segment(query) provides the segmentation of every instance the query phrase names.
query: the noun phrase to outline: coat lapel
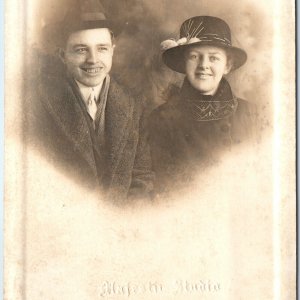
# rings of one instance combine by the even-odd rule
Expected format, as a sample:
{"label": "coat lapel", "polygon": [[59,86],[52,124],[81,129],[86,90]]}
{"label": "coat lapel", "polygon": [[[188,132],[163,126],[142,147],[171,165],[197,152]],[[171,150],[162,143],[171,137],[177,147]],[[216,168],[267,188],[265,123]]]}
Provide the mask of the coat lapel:
{"label": "coat lapel", "polygon": [[[93,152],[92,143],[86,118],[80,104],[81,98],[79,93],[69,80],[65,79],[49,82],[48,89],[45,96],[40,99],[44,104],[47,109],[70,143],[70,147],[77,151],[88,164],[96,175],[97,173],[94,155]],[[44,95],[46,91],[42,91]]]}
{"label": "coat lapel", "polygon": [[126,143],[129,131],[130,125],[132,121],[133,109],[134,106],[133,99],[123,91],[121,87],[113,80],[111,80],[108,96],[106,110],[106,119],[105,126],[107,146],[107,150],[108,160],[110,164],[111,172],[112,178],[120,161],[123,150]]}

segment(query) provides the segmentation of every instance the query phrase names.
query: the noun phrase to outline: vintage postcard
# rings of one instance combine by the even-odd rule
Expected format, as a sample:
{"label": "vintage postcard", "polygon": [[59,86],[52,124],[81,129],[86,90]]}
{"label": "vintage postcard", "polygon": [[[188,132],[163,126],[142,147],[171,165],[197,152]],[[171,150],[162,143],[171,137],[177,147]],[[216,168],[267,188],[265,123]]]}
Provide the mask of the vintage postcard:
{"label": "vintage postcard", "polygon": [[223,0],[159,0],[12,0],[5,2],[5,222],[4,300],[27,299],[93,299],[174,300],[197,299],[296,299],[296,143],[295,2],[290,0]]}

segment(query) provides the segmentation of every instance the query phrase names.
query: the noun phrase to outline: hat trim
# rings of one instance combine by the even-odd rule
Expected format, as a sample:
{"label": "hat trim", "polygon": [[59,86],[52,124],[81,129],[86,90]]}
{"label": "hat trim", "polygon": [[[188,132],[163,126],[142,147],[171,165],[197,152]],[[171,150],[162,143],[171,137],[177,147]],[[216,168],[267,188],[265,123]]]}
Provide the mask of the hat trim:
{"label": "hat trim", "polygon": [[214,42],[214,40],[218,40],[226,46],[232,46],[231,41],[225,37],[220,37],[219,35],[211,33],[207,33],[201,36],[187,35],[186,37],[182,37],[176,41],[175,39],[168,39],[164,41],[160,44],[161,48],[161,50],[168,50],[168,49],[176,47],[180,45],[184,45],[198,43],[203,41],[204,42]]}
{"label": "hat trim", "polygon": [[[180,73],[185,73],[184,67],[182,67],[183,63],[182,64],[183,58],[183,50],[189,48],[187,47],[195,46],[199,45],[220,47],[233,52],[234,56],[233,58],[234,62],[232,69],[232,71],[242,66],[246,62],[247,58],[247,53],[243,49],[229,45],[225,45],[222,43],[215,41],[209,42],[211,41],[200,41],[192,43],[187,44],[183,44],[173,47],[166,49],[162,54],[163,60],[166,65],[173,70]],[[240,59],[237,59],[238,55]],[[173,59],[175,62],[174,64]]]}

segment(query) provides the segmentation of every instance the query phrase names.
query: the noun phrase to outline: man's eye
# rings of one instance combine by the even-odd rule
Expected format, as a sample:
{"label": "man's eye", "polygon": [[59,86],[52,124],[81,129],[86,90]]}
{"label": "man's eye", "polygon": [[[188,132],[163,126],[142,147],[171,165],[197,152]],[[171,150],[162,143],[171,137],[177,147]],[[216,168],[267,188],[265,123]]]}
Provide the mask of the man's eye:
{"label": "man's eye", "polygon": [[104,47],[102,46],[98,48],[98,51],[103,52],[105,52],[109,50],[109,48],[108,47]]}
{"label": "man's eye", "polygon": [[85,48],[76,48],[75,51],[77,53],[86,53],[87,49]]}

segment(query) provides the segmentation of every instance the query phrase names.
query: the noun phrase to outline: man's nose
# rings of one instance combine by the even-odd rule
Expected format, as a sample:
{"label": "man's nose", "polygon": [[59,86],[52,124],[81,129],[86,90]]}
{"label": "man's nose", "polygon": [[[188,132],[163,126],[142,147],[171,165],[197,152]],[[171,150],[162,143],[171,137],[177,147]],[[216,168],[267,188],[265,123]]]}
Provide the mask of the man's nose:
{"label": "man's nose", "polygon": [[92,49],[90,50],[89,50],[87,58],[87,62],[89,63],[93,63],[94,64],[98,62],[99,60],[99,53],[96,51]]}

